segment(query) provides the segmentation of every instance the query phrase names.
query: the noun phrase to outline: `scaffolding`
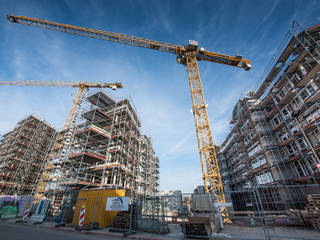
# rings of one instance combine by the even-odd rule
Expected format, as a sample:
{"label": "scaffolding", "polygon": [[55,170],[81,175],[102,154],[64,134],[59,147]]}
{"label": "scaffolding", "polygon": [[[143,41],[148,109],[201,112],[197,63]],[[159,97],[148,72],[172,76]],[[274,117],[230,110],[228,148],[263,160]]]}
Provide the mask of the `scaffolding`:
{"label": "scaffolding", "polygon": [[[232,122],[232,129],[222,146],[219,155],[224,187],[233,191],[256,188],[265,210],[272,210],[301,209],[305,207],[307,194],[320,192],[316,187],[308,190],[307,185],[318,184],[320,180],[320,133],[319,129],[320,109],[320,49],[319,45],[320,37],[320,25],[304,29],[295,21],[282,42],[278,52],[278,56],[271,61],[266,70],[260,86],[255,93],[248,93],[246,97],[238,102],[234,109]],[[239,203],[239,198],[245,203],[247,198],[246,194],[239,195],[233,193],[231,200]],[[237,209],[243,209],[243,204],[238,204]]]}
{"label": "scaffolding", "polygon": [[[115,100],[115,98],[101,91],[96,91],[88,96],[82,105],[75,123],[74,131],[68,131],[73,133],[67,140],[69,142],[68,147],[60,147],[64,144],[59,145],[59,138],[53,152],[58,152],[62,149],[63,158],[55,158],[56,154],[53,154],[50,166],[46,167],[48,171],[43,194],[52,201],[52,214],[55,215],[62,210],[70,208],[70,205],[74,205],[79,191],[83,189],[103,188],[118,189],[122,189],[126,190],[126,196],[134,197],[144,195],[153,195],[157,193],[159,185],[158,181],[159,177],[159,161],[153,150],[150,138],[142,134],[140,129],[141,123],[133,106],[128,99]],[[62,137],[65,133],[59,133]],[[61,139],[60,141],[67,141],[65,139]]]}
{"label": "scaffolding", "polygon": [[42,170],[46,161],[51,145],[53,142],[56,132],[52,126],[41,118],[32,115],[19,122],[13,130],[4,135],[0,147],[0,162],[1,176],[0,183],[1,181],[0,190],[1,194],[10,195],[32,195],[35,190],[36,190],[41,178]]}

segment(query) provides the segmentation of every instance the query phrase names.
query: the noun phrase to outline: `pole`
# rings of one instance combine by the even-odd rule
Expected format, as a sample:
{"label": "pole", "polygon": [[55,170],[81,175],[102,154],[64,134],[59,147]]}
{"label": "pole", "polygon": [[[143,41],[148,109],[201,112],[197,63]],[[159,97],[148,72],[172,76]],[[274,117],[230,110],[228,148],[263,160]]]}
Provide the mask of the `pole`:
{"label": "pole", "polygon": [[[271,240],[271,239],[267,225],[267,223],[265,217],[263,206],[263,204],[262,204],[258,188],[257,186],[254,186],[254,190],[253,193],[257,206],[257,208],[260,220],[261,220],[261,222],[265,237],[266,240]],[[260,209],[261,207],[261,211]]]}

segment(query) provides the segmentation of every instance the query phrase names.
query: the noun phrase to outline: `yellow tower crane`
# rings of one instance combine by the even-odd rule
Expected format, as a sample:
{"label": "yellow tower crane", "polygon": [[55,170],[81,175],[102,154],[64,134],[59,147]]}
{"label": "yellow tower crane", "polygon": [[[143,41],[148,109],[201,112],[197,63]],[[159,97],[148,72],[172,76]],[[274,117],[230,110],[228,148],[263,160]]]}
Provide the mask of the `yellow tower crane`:
{"label": "yellow tower crane", "polygon": [[177,62],[181,64],[186,65],[187,69],[192,102],[193,112],[195,123],[198,146],[200,157],[205,191],[213,194],[216,202],[221,203],[225,203],[225,198],[218,164],[207,112],[207,106],[205,102],[202,85],[200,78],[198,66],[198,61],[208,61],[238,67],[247,70],[251,69],[251,60],[242,59],[242,56],[231,56],[207,51],[203,48],[199,48],[197,41],[189,40],[188,46],[183,46],[156,41],[134,36],[83,27],[68,25],[40,19],[21,16],[7,15],[7,19],[11,22],[21,24],[73,34],[114,42],[145,48],[171,53],[177,55]]}
{"label": "yellow tower crane", "polygon": [[[44,87],[71,87],[78,88],[77,94],[74,99],[66,120],[62,129],[57,136],[57,140],[61,140],[55,143],[55,149],[60,149],[60,152],[54,151],[51,154],[50,159],[56,158],[58,157],[62,162],[61,156],[66,150],[66,149],[71,142],[67,140],[73,134],[74,126],[75,121],[85,93],[86,89],[91,88],[110,88],[113,90],[123,87],[121,83],[109,83],[78,81],[0,81],[0,86],[21,86]],[[11,182],[6,189],[6,193],[13,192],[18,195],[19,195],[22,188],[24,184],[22,181],[27,178],[26,174],[28,174],[27,167],[20,166],[17,170],[13,176],[10,181]],[[42,176],[42,178],[38,189],[33,189],[33,191],[37,190],[38,193],[42,193],[46,185],[46,182],[49,176],[50,172],[45,170]],[[50,160],[46,167],[46,169],[50,167]],[[41,195],[37,194],[36,199],[37,201]],[[60,157],[55,155],[60,154]]]}

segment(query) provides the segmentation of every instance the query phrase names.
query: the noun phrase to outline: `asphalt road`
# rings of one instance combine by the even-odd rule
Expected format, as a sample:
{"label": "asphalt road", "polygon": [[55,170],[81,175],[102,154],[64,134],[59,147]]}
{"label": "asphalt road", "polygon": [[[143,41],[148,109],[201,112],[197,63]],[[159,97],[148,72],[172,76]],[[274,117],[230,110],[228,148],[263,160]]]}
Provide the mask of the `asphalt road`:
{"label": "asphalt road", "polygon": [[0,239],[3,240],[83,240],[106,239],[115,240],[124,239],[126,238],[110,237],[112,236],[87,234],[75,232],[68,232],[59,230],[55,230],[40,228],[36,226],[27,226],[22,224],[8,223],[0,222]]}

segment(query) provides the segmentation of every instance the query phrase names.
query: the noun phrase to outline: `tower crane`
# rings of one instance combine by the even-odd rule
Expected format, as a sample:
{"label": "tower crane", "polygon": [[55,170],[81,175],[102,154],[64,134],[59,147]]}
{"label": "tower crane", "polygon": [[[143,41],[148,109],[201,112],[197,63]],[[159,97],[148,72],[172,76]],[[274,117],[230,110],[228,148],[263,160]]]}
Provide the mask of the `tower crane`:
{"label": "tower crane", "polygon": [[83,27],[68,25],[40,19],[22,16],[7,15],[7,18],[10,22],[62,32],[94,38],[134,46],[170,53],[177,55],[177,62],[186,66],[187,70],[192,102],[192,108],[195,124],[197,140],[200,157],[204,187],[207,193],[212,193],[216,202],[220,203],[224,203],[225,199],[218,162],[217,159],[207,112],[207,106],[205,102],[198,66],[198,61],[207,61],[242,68],[249,71],[251,67],[251,61],[243,59],[242,56],[230,56],[213,52],[207,51],[203,48],[198,46],[198,42],[190,39],[186,46],[177,45],[148,39],[129,35]]}
{"label": "tower crane", "polygon": [[[42,87],[71,87],[78,88],[77,94],[74,99],[66,120],[62,129],[59,133],[57,138],[61,143],[56,142],[55,149],[60,148],[59,156],[50,156],[50,160],[54,157],[62,158],[63,154],[67,149],[70,144],[70,140],[67,139],[71,137],[74,129],[74,124],[85,93],[86,89],[91,88],[110,88],[114,90],[122,87],[122,83],[109,83],[78,81],[0,81],[0,86],[19,86]],[[29,177],[28,165],[32,160],[31,158],[27,161],[21,161],[20,164],[28,164],[25,166],[19,166],[17,170],[10,180],[11,185],[9,183],[5,192],[6,193],[14,192],[15,194],[19,195],[24,185],[24,181]],[[46,181],[49,176],[49,172],[45,170],[42,176],[42,180],[36,192],[42,193],[46,184],[45,180]],[[51,154],[57,154],[55,151]],[[46,168],[51,164],[49,162]],[[36,198],[40,198],[39,194]]]}

